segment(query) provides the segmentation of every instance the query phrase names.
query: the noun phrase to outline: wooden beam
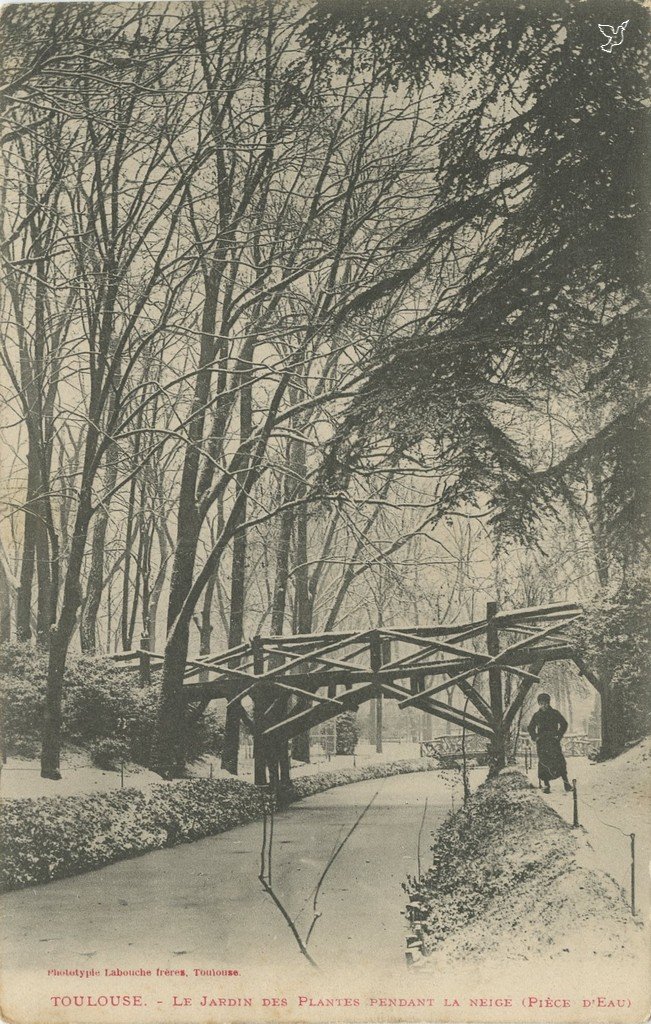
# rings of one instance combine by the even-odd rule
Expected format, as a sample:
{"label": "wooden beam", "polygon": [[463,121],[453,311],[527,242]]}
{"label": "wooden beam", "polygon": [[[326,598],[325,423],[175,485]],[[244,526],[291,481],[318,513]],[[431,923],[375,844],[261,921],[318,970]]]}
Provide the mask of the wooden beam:
{"label": "wooden beam", "polygon": [[568,612],[574,612],[583,613],[580,605],[575,602],[563,602],[559,603],[498,611],[495,617],[498,622],[502,622],[508,619],[519,619],[535,617],[546,617],[552,615],[562,614]]}
{"label": "wooden beam", "polygon": [[186,660],[186,666],[191,665],[190,670],[184,673],[184,678],[190,678],[206,668],[216,668],[224,664],[222,663],[237,659],[239,663],[238,668],[245,673],[252,663],[242,663],[240,659],[246,654],[250,653],[250,644],[247,642],[219,654],[200,655],[195,658]]}
{"label": "wooden beam", "polygon": [[[445,685],[438,685],[423,691],[423,695],[429,695],[453,685],[461,685],[462,681],[474,674],[485,671],[489,668],[489,663],[493,659],[489,659],[480,666],[471,666],[466,670],[450,678]],[[509,663],[507,664],[500,662],[500,666],[506,670],[520,676],[531,679],[535,682],[540,682],[539,678],[520,668],[517,668]],[[400,706],[403,707],[413,703],[413,699],[409,699],[402,702]],[[429,669],[427,674],[433,674]]]}
{"label": "wooden beam", "polygon": [[[420,695],[416,695],[416,707],[431,714],[435,717],[441,717],[456,724],[463,725],[464,717],[464,712],[460,709],[426,697],[421,703],[417,702]],[[481,735],[492,736],[493,734],[489,723],[466,712],[464,721],[477,727],[475,731],[481,730]],[[382,686],[387,694],[397,699],[409,692],[395,683],[383,683]]]}
{"label": "wooden beam", "polygon": [[566,619],[561,623],[553,625],[535,633],[529,637],[515,642],[504,648],[501,652],[497,651],[490,661],[484,667],[495,664],[501,664],[511,653],[515,653],[525,648],[531,647],[535,650],[535,644],[540,640],[557,632],[580,616],[577,615],[570,619]]}
{"label": "wooden beam", "polygon": [[[528,679],[532,674],[514,666],[506,659],[512,654],[518,653],[529,646],[531,640],[535,641],[554,633],[569,621],[574,620],[566,620],[563,624],[550,627],[536,634],[527,640],[518,641],[495,653],[490,657],[483,657],[480,669],[471,668],[450,679],[450,684],[459,682],[479,670],[484,671],[489,670],[489,677],[493,668],[502,668]],[[529,653],[530,657],[536,652],[535,645]],[[540,682],[539,678],[534,676],[532,680]],[[494,647],[492,640],[490,645]]]}
{"label": "wooden beam", "polygon": [[[486,702],[471,684],[460,682],[458,685],[462,691],[469,699],[482,716],[483,720],[488,723],[492,723],[492,715],[490,707]],[[409,693],[398,688],[409,699],[401,701],[399,705],[401,708],[410,704],[417,706],[416,702],[417,698],[422,697],[430,698],[435,694],[449,689],[455,684],[448,680],[447,681],[429,688]]]}
{"label": "wooden beam", "polygon": [[342,644],[359,634],[355,632],[331,632],[327,633],[293,634],[289,636],[277,635],[267,635],[260,638],[264,645],[270,644],[276,647],[291,647],[316,643],[333,643]]}
{"label": "wooden beam", "polygon": [[[269,748],[264,735],[264,722],[263,713],[265,709],[266,698],[260,690],[255,691],[252,685],[253,695],[253,743],[254,765],[254,781],[256,785],[263,786],[267,784],[267,768]],[[263,646],[260,637],[254,637],[251,641],[251,647],[254,661],[253,670],[256,676],[261,676],[264,671],[265,658]]]}
{"label": "wooden beam", "polygon": [[[430,688],[412,692],[404,691],[408,697],[432,696],[438,693],[443,692],[449,689],[451,685],[448,679],[447,681],[435,685]],[[386,682],[393,683],[394,679],[387,679]],[[401,708],[405,703],[404,701],[400,704]],[[416,673],[411,673],[410,676],[414,674]],[[383,678],[383,685],[385,681]]]}
{"label": "wooden beam", "polygon": [[191,701],[195,701],[201,698],[214,699],[228,699],[232,691],[229,686],[232,688],[232,683],[229,684],[224,681],[214,680],[205,683],[199,683],[183,684],[181,691],[184,700]]}
{"label": "wooden beam", "polygon": [[[465,716],[463,711],[449,706],[438,701],[430,701],[436,710],[429,711],[436,717],[442,717],[449,716],[449,720],[478,734],[488,738],[492,738],[494,734],[489,725],[466,712]],[[456,712],[456,715],[450,715],[450,711]]]}
{"label": "wooden beam", "polygon": [[[272,644],[278,647],[296,647],[315,643],[336,641],[344,646],[344,641],[350,640],[359,634],[353,632],[341,633],[306,634],[297,634],[289,636],[272,635],[260,637],[264,644]],[[475,620],[464,622],[418,627],[405,626],[401,627],[396,627],[398,631],[406,632],[413,636],[424,637],[443,637],[458,633],[471,628],[485,625],[485,620]],[[383,627],[379,627],[381,634],[393,632]]]}
{"label": "wooden beam", "polygon": [[257,685],[258,684],[254,681],[247,687],[235,695],[227,701],[227,707],[240,702],[244,697],[252,693]]}
{"label": "wooden beam", "polygon": [[[431,704],[426,701],[421,705],[417,703],[416,707],[432,716],[449,722],[452,724],[463,727],[464,723],[463,712],[454,713],[458,709],[452,709],[447,705],[440,702],[431,702]],[[466,716],[465,723],[466,727],[471,731],[486,738],[491,738],[493,734],[488,725],[480,722],[472,717],[470,719]],[[383,688],[388,694],[393,688],[394,684],[383,684]]]}
{"label": "wooden beam", "polygon": [[[287,672],[294,669],[297,665],[306,663],[314,658],[316,652],[309,652],[295,658],[280,669],[271,669],[261,675],[263,680],[269,680],[276,676],[281,672]],[[353,642],[362,643],[369,638],[370,631],[365,631],[353,635],[350,639],[346,641],[346,644]],[[318,652],[320,654],[325,654],[342,646],[342,642],[338,641],[327,645]]]}
{"label": "wooden beam", "polygon": [[595,688],[601,696],[603,693],[603,685],[599,679],[586,664],[582,658],[577,653],[572,658],[580,672]]}
{"label": "wooden beam", "polygon": [[[533,677],[532,680],[524,679],[520,682],[514,698],[504,714],[504,726],[509,729],[524,702],[534,683]],[[533,676],[537,676],[543,666],[542,660],[538,660],[530,666],[533,671]]]}
{"label": "wooden beam", "polygon": [[[349,673],[353,673],[356,671],[363,671],[363,667],[348,664],[348,659],[355,657],[364,652],[368,645],[363,643],[357,650],[346,656],[340,661],[330,658],[326,658],[316,650],[309,652],[308,664],[310,659],[322,663],[330,667],[341,669]],[[287,653],[271,647],[265,649],[270,653],[281,654],[284,658],[288,657]],[[281,670],[289,667],[296,662],[290,662],[289,665],[278,666]]]}
{"label": "wooden beam", "polygon": [[[386,632],[396,639],[409,643],[418,644],[424,647],[424,651],[414,652],[383,666],[388,669],[403,667],[411,663],[415,659],[437,651],[448,653],[458,654],[467,658],[478,658],[482,657],[477,653],[447,642],[427,640],[402,631],[392,630]],[[485,624],[481,623],[462,633],[454,639],[467,639],[479,634],[485,630]]]}
{"label": "wooden beam", "polygon": [[[519,666],[529,664],[539,657],[544,659],[544,663],[560,660],[573,660],[577,653],[575,648],[564,645],[556,647],[541,647],[516,651],[500,667],[523,678],[531,678],[531,674]],[[439,676],[452,673],[465,665],[468,671],[460,674],[461,678],[466,678],[474,673],[482,671],[485,664],[478,668],[461,658],[449,661],[436,662],[426,666],[418,666],[418,670],[410,669],[382,669],[378,674],[380,681],[393,681],[407,678],[416,671],[422,675]],[[325,670],[318,672],[309,672],[287,675],[287,680],[297,685],[319,688],[335,683],[340,686],[345,686],[351,680],[351,672]],[[225,689],[229,684],[232,688],[232,680],[220,676],[204,683],[191,682],[184,684],[184,691],[189,700],[199,694],[219,698],[226,697]],[[354,673],[354,683],[359,684],[372,682],[373,676],[370,670],[360,670]],[[452,677],[439,688],[444,690],[453,684],[458,684],[459,675]],[[245,679],[251,686],[256,680],[256,676],[246,674]],[[268,683],[274,679],[264,677]],[[533,682],[541,682],[535,676]]]}
{"label": "wooden beam", "polygon": [[471,702],[487,721],[492,722],[492,714],[490,706],[478,692],[476,691],[471,683],[462,680],[457,684],[463,693]]}
{"label": "wooden beam", "polygon": [[[251,679],[251,674],[241,669],[230,668],[221,664],[218,670],[226,676],[238,681]],[[184,674],[184,678],[189,678],[199,672],[211,667],[203,662],[200,662],[195,659],[186,659],[186,664],[192,667],[193,671]]]}
{"label": "wooden beam", "polygon": [[[437,651],[454,654],[467,659],[474,659],[483,657],[480,652],[476,652],[460,646],[456,644],[452,644],[445,641],[422,641],[419,638],[413,642],[419,642],[426,646],[427,650],[413,653],[386,666],[391,668],[399,666],[407,662],[415,657],[425,657],[430,650],[433,654]],[[473,630],[468,634],[462,634],[466,637],[477,635],[485,631],[485,627],[481,626]],[[398,639],[408,640],[405,634],[398,634]]]}
{"label": "wooden beam", "polygon": [[319,703],[330,703],[340,705],[340,701],[329,696],[323,697],[314,692],[303,689],[293,684],[282,682],[276,679],[272,680],[265,679],[261,681],[260,685],[276,687],[293,693]]}
{"label": "wooden beam", "polygon": [[371,682],[342,694],[338,699],[342,706],[338,711],[333,704],[324,705],[320,704],[294,714],[265,730],[264,735],[272,735],[282,738],[290,738],[305,730],[330,719],[347,710],[353,710],[374,697],[374,686]]}

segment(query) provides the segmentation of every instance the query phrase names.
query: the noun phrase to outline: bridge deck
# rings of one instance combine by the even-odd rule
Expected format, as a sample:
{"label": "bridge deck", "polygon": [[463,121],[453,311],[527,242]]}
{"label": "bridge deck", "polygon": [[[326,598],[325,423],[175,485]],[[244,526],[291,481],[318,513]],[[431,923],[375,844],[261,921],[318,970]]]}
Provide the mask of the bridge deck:
{"label": "bridge deck", "polygon": [[[284,636],[257,636],[226,651],[187,659],[181,692],[193,713],[200,715],[212,699],[224,699],[253,733],[258,749],[272,750],[306,730],[372,699],[392,699],[401,707],[414,707],[503,747],[505,738],[532,685],[541,683],[539,673],[546,663],[570,659],[598,690],[599,681],[582,660],[573,635],[573,626],[583,615],[580,605],[569,602],[501,611],[489,603],[485,618],[471,622],[427,626],[382,627],[358,631]],[[164,656],[145,650],[116,655],[117,660],[136,662],[147,674],[161,670]],[[508,707],[504,708],[503,676],[506,672],[518,682]],[[488,697],[477,688],[476,681],[488,675]],[[449,703],[435,699],[446,691]]]}

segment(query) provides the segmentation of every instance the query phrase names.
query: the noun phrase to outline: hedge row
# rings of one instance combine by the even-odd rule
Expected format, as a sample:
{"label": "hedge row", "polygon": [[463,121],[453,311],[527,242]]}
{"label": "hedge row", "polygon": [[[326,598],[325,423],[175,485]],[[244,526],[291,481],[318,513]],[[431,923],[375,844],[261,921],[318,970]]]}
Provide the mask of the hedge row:
{"label": "hedge row", "polygon": [[436,833],[431,866],[421,878],[411,878],[405,887],[410,898],[407,910],[412,934],[408,939],[409,957],[419,961],[425,980],[457,968],[471,978],[473,965],[521,963],[545,964],[548,971],[556,960],[564,977],[569,963],[596,965],[648,956],[644,938],[630,913],[627,896],[607,873],[591,866],[585,855],[585,833],[566,822],[516,769],[508,769],[479,787],[460,810],[446,818]]}
{"label": "hedge row", "polygon": [[418,909],[418,928],[425,953],[430,953],[439,943],[479,918],[490,918],[493,908],[503,906],[532,879],[544,879],[553,893],[556,878],[570,870],[573,861],[572,828],[549,806],[544,804],[531,784],[518,771],[509,769],[479,787],[464,807],[448,816],[438,829],[432,851],[432,867],[420,878],[408,878],[409,907]]}
{"label": "hedge row", "polygon": [[[91,795],[7,800],[3,802],[0,830],[0,891],[6,891],[81,873],[122,859],[216,834],[262,817],[261,791],[238,779],[191,779],[153,785],[144,791],[132,788]],[[413,760],[332,770],[297,779],[282,795],[289,802],[341,785],[396,774],[428,770],[430,762]]]}
{"label": "hedge row", "polygon": [[433,770],[438,767],[435,762],[427,758],[403,760],[381,763],[376,763],[355,767],[334,769],[300,777],[294,780],[285,791],[289,800],[298,800],[335,787],[369,779],[382,778],[395,775]]}

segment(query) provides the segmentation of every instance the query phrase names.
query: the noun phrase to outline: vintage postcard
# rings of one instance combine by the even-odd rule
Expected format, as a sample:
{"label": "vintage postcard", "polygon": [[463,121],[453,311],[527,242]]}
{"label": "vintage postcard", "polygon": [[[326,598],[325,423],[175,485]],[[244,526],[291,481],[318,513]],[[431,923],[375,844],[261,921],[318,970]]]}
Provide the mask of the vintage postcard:
{"label": "vintage postcard", "polygon": [[0,11],[0,506],[1,851],[0,1016],[10,1024],[638,1024],[650,1016],[651,831],[649,249],[649,9],[634,0],[210,0],[83,2],[6,2]]}

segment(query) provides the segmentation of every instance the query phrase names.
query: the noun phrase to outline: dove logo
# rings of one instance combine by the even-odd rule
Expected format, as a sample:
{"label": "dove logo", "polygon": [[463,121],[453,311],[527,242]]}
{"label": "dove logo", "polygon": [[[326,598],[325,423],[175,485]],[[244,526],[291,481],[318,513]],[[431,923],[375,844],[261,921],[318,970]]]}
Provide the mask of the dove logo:
{"label": "dove logo", "polygon": [[622,44],[623,40],[624,32],[629,22],[627,19],[619,25],[616,29],[611,25],[599,24],[599,31],[606,37],[607,42],[601,45],[601,50],[610,54],[614,47]]}

